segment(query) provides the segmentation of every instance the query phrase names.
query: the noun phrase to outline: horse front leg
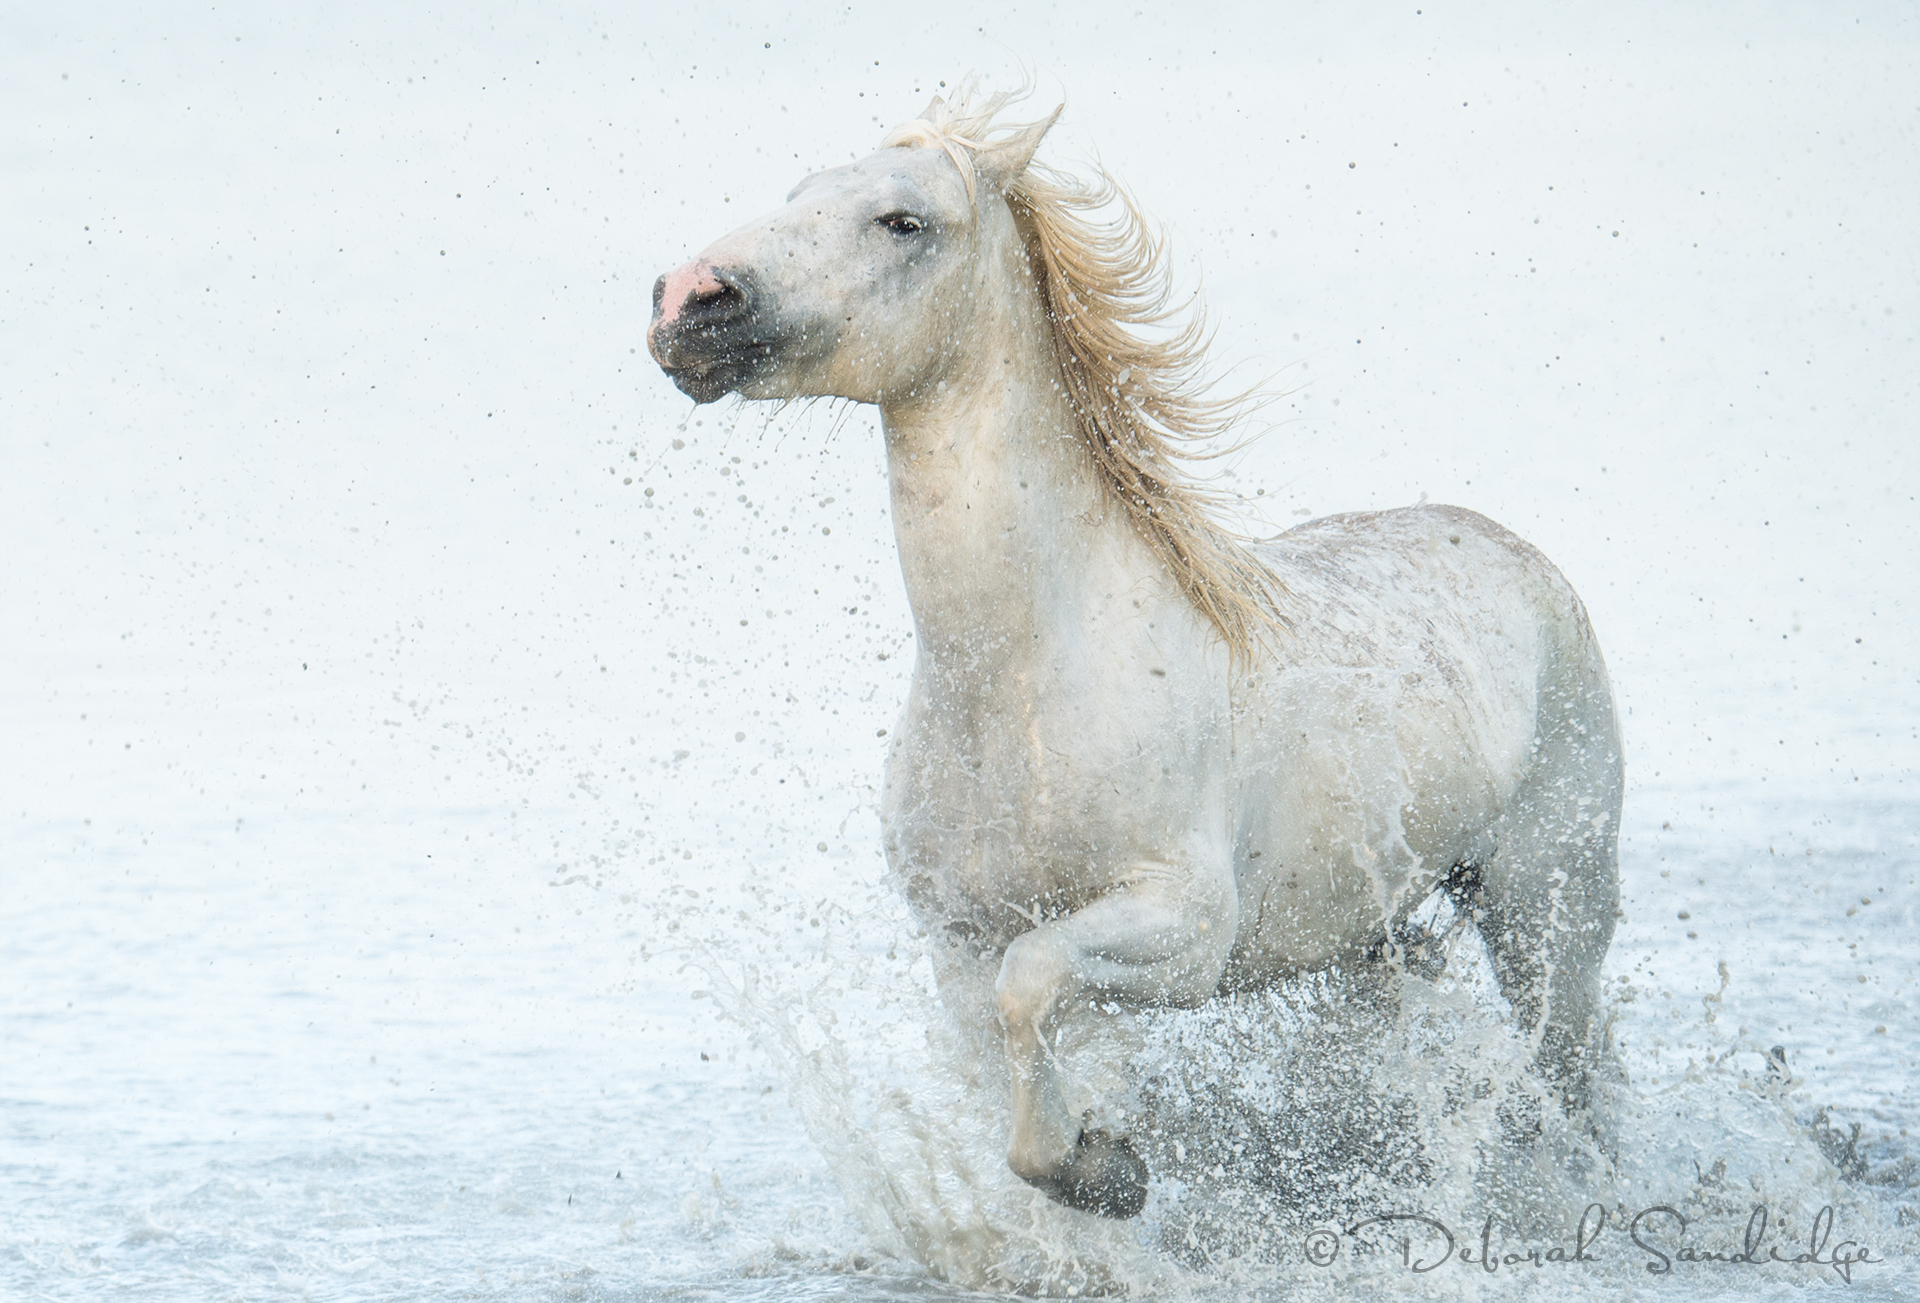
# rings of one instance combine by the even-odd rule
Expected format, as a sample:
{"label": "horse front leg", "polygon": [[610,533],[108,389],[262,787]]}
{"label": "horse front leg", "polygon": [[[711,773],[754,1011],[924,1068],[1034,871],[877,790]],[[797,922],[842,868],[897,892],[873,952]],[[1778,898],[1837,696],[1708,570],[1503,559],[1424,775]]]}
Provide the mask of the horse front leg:
{"label": "horse front leg", "polygon": [[1125,1139],[1083,1130],[1065,1103],[1052,1046],[1062,1024],[1089,995],[1110,998],[1136,1006],[1197,1004],[1216,991],[1233,941],[1238,905],[1230,879],[1157,865],[1080,910],[1039,925],[1014,940],[1006,950],[995,987],[996,1003],[1005,1027],[1013,1080],[1013,1117],[1009,1162],[1015,1173],[1067,1206],[1120,1219],[1137,1214],[1145,1202],[1148,1171]]}

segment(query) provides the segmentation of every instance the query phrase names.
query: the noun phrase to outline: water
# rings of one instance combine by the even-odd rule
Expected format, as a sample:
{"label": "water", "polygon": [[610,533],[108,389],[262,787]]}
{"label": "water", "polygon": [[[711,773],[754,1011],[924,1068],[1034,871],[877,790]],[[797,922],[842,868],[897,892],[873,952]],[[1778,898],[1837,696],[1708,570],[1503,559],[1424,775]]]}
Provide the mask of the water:
{"label": "water", "polygon": [[[1794,1297],[1832,1267],[1685,1265],[1656,1278],[1613,1222],[1578,1267],[1409,1269],[1395,1245],[1354,1256],[1356,1220],[1417,1207],[1475,1251],[1488,1214],[1505,1249],[1570,1245],[1583,1207],[1683,1209],[1701,1246],[1736,1250],[1755,1203],[1790,1257],[1823,1207],[1879,1260],[1853,1268],[1851,1293],[1897,1299],[1919,1293],[1914,912],[1920,863],[1911,376],[1915,359],[1908,15],[1862,8],[1853,27],[1723,11],[1620,14],[1603,29],[1390,13],[1339,20],[1227,8],[1187,23],[864,13],[811,21],[751,8],[695,16],[341,11],[326,22],[199,13],[9,17],[3,60],[6,304],[0,326],[0,1298],[769,1298],[1123,1291],[1149,1297]],[[1099,1118],[1135,1130],[1157,1176],[1143,1219],[1098,1225],[1050,1206],[1005,1171],[1002,1066],[964,1000],[947,1009],[877,853],[877,767],[912,662],[869,413],[686,408],[638,353],[652,276],[893,123],[959,69],[1006,69],[1003,41],[1040,59],[1072,96],[1055,158],[1102,153],[1204,266],[1226,356],[1282,373],[1284,421],[1230,479],[1269,518],[1434,498],[1479,507],[1541,544],[1588,599],[1626,712],[1625,913],[1607,971],[1620,1066],[1597,1138],[1534,1111],[1480,954],[1461,937],[1445,980],[1388,1006],[1318,981],[1189,1013],[1110,1018],[1067,1052]],[[1339,1233],[1328,1267],[1306,1257],[1313,1234]]]}

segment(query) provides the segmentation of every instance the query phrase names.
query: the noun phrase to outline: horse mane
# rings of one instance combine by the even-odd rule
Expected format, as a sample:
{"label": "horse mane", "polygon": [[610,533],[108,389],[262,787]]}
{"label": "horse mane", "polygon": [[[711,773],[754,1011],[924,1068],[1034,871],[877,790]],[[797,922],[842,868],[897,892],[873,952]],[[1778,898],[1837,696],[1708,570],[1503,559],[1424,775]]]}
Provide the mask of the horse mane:
{"label": "horse mane", "polygon": [[[1265,637],[1291,629],[1284,586],[1248,546],[1248,538],[1215,520],[1208,509],[1226,506],[1228,495],[1201,481],[1188,467],[1233,449],[1208,446],[1258,401],[1248,393],[1216,397],[1203,365],[1210,334],[1200,306],[1175,303],[1166,240],[1141,212],[1130,193],[1101,167],[1086,181],[1033,161],[1002,187],[1038,281],[1061,377],[1098,479],[1119,503],[1197,609],[1217,627],[1236,660],[1252,661]],[[995,115],[1026,92],[994,92],[976,105],[965,91],[955,105],[936,98],[923,115],[892,130],[881,145],[943,148],[959,167],[970,197],[977,195],[976,154],[1032,130],[1035,124],[997,125]]]}

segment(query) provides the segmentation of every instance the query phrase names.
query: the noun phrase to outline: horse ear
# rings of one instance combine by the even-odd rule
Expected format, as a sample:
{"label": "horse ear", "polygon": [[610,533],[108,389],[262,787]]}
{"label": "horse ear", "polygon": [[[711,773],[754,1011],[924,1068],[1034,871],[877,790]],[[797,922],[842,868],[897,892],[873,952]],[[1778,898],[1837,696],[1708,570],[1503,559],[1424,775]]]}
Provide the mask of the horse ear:
{"label": "horse ear", "polygon": [[927,106],[919,116],[919,119],[931,123],[938,124],[942,116],[941,111],[945,106],[945,101],[940,95],[935,94]]}
{"label": "horse ear", "polygon": [[1042,140],[1064,109],[1063,103],[1043,120],[1033,124],[1011,137],[979,150],[974,159],[976,169],[994,188],[1004,191],[1029,165]]}

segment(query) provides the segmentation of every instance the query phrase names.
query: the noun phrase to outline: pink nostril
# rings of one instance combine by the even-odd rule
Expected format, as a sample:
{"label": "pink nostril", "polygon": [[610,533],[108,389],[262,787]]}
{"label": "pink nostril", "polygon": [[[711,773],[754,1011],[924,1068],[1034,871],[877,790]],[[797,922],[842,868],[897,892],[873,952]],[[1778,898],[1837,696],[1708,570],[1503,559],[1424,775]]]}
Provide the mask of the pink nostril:
{"label": "pink nostril", "polygon": [[667,324],[676,320],[689,301],[711,297],[724,293],[727,288],[718,278],[713,267],[695,260],[671,271],[663,278],[655,325]]}

